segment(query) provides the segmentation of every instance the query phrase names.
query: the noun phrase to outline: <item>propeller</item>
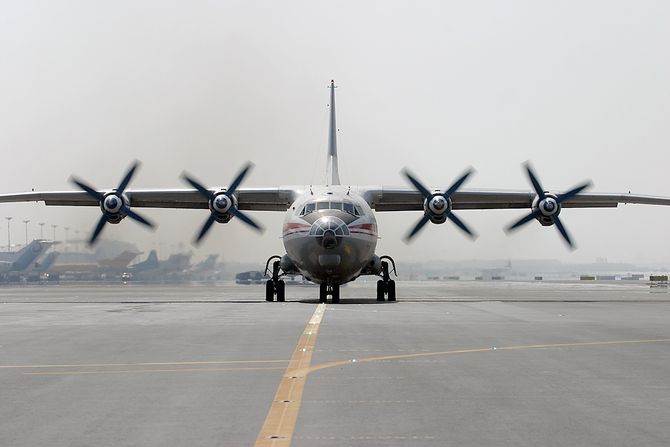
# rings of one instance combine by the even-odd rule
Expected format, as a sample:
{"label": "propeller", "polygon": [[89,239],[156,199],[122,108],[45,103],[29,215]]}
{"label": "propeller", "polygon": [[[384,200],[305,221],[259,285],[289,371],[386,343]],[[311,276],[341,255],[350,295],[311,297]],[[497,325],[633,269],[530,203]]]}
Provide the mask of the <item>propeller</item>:
{"label": "propeller", "polygon": [[462,221],[452,212],[452,204],[451,197],[474,171],[471,167],[460,177],[443,193],[434,193],[427,189],[412,173],[405,169],[402,172],[413,185],[423,196],[425,200],[425,213],[404,239],[408,242],[430,221],[437,223],[444,223],[447,219],[452,221],[455,225],[473,239],[477,237],[475,233]]}
{"label": "propeller", "polygon": [[549,193],[544,190],[537,176],[528,161],[524,165],[530,181],[537,196],[532,209],[531,213],[524,216],[506,228],[506,232],[512,231],[537,218],[544,226],[555,225],[564,240],[571,249],[575,250],[575,245],[565,227],[559,217],[562,203],[576,196],[584,190],[593,185],[589,180],[564,193],[558,195]]}
{"label": "propeller", "polygon": [[77,186],[97,201],[102,211],[102,215],[97,224],[89,240],[89,245],[94,244],[104,227],[106,223],[110,223],[117,224],[127,216],[140,223],[151,228],[156,227],[153,223],[130,209],[127,198],[123,195],[126,189],[140,164],[140,161],[135,161],[125,175],[116,189],[106,193],[101,193],[91,186],[75,177],[71,177],[71,182]]}
{"label": "propeller", "polygon": [[237,208],[237,200],[234,194],[241,183],[253,165],[250,161],[243,168],[237,175],[226,191],[216,193],[209,190],[198,181],[184,172],[181,177],[200,193],[204,197],[208,200],[210,211],[210,215],[203,225],[194,242],[197,244],[202,240],[215,222],[227,223],[232,216],[236,217],[246,224],[260,232],[263,232],[263,227],[256,222]]}

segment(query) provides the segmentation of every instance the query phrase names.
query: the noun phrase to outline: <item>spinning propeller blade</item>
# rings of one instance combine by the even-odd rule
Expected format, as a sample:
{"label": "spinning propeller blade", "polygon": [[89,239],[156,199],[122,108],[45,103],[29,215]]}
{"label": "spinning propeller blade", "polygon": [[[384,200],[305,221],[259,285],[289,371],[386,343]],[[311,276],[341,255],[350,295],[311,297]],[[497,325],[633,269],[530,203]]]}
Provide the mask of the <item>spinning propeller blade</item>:
{"label": "spinning propeller blade", "polygon": [[424,213],[422,217],[404,239],[408,243],[431,219],[431,213],[435,216],[441,217],[439,213],[436,213],[430,209],[430,202],[436,197],[441,197],[444,199],[441,203],[445,204],[445,211],[443,212],[445,219],[450,220],[460,229],[470,237],[474,239],[476,235],[464,222],[455,215],[451,209],[451,197],[462,185],[474,171],[471,167],[462,175],[448,188],[442,193],[433,193],[413,174],[405,168],[402,173],[423,197],[428,205],[428,209]]}

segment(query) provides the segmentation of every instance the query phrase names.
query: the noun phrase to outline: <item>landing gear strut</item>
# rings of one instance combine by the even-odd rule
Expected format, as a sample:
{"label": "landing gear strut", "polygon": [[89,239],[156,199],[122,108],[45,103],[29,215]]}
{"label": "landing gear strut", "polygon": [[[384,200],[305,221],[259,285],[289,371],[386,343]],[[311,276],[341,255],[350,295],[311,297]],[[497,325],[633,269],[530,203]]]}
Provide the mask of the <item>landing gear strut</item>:
{"label": "landing gear strut", "polygon": [[[386,297],[390,303],[396,301],[395,280],[390,279],[389,266],[389,262],[385,261],[380,262],[382,266],[381,279],[377,283],[377,301],[384,301]],[[397,275],[393,259],[387,256],[383,256],[382,259],[388,259],[391,263],[393,267],[393,272]]]}
{"label": "landing gear strut", "polygon": [[279,258],[272,263],[272,277],[266,283],[266,292],[265,297],[267,302],[273,302],[275,294],[278,302],[285,302],[285,284],[284,280],[280,279],[280,256],[274,256],[267,260],[266,269],[267,274],[269,263],[274,259]]}
{"label": "landing gear strut", "polygon": [[326,303],[328,295],[331,295],[332,303],[336,304],[340,302],[340,284],[333,284],[322,283],[320,286],[319,303]]}

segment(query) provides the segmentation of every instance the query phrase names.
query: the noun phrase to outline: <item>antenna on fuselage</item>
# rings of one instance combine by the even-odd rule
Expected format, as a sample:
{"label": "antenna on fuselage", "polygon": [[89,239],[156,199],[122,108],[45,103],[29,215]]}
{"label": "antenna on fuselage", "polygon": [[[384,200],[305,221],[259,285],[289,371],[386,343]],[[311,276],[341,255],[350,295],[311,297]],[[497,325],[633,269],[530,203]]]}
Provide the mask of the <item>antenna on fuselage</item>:
{"label": "antenna on fuselage", "polygon": [[329,133],[328,146],[327,169],[327,183],[330,185],[340,185],[339,173],[338,171],[337,148],[337,139],[336,132],[337,134],[335,108],[335,89],[336,87],[332,79],[329,87],[330,91],[330,110]]}

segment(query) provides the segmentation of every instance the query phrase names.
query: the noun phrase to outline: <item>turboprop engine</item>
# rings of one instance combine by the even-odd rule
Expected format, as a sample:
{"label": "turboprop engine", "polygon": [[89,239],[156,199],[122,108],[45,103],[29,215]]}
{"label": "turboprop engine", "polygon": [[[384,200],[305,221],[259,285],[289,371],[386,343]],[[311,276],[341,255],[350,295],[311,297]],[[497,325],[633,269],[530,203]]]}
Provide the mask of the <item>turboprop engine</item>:
{"label": "turboprop engine", "polygon": [[573,198],[585,189],[591,186],[591,182],[588,181],[562,194],[554,194],[543,189],[538,179],[529,163],[525,163],[526,172],[536,194],[531,206],[531,212],[515,222],[505,230],[509,232],[535,219],[543,226],[550,226],[555,225],[563,238],[567,244],[571,249],[575,248],[574,244],[562,222],[559,217],[562,208],[561,204],[568,200]]}
{"label": "turboprop engine", "polygon": [[228,223],[234,217],[236,217],[246,224],[257,230],[262,231],[262,227],[249,217],[238,209],[238,203],[236,193],[239,186],[253,165],[248,163],[238,174],[230,185],[227,190],[219,190],[214,192],[205,187],[201,183],[185,173],[182,175],[183,179],[196,189],[200,194],[208,200],[210,215],[203,225],[194,242],[199,243],[215,222],[222,223]]}
{"label": "turboprop engine", "polygon": [[424,197],[424,215],[405,238],[407,242],[413,238],[423,227],[429,221],[435,224],[443,224],[449,219],[464,232],[472,238],[477,237],[452,211],[452,204],[451,197],[461,186],[473,172],[472,168],[468,170],[460,177],[443,193],[429,191],[412,173],[405,169],[403,173],[413,185]]}
{"label": "turboprop engine", "polygon": [[117,188],[107,192],[100,192],[86,183],[73,177],[72,176],[71,181],[99,203],[102,215],[89,240],[89,244],[93,244],[97,239],[106,223],[117,224],[121,222],[125,217],[129,217],[134,220],[142,224],[153,228],[154,224],[130,209],[130,201],[124,193],[134,174],[140,164],[137,160],[127,172]]}

